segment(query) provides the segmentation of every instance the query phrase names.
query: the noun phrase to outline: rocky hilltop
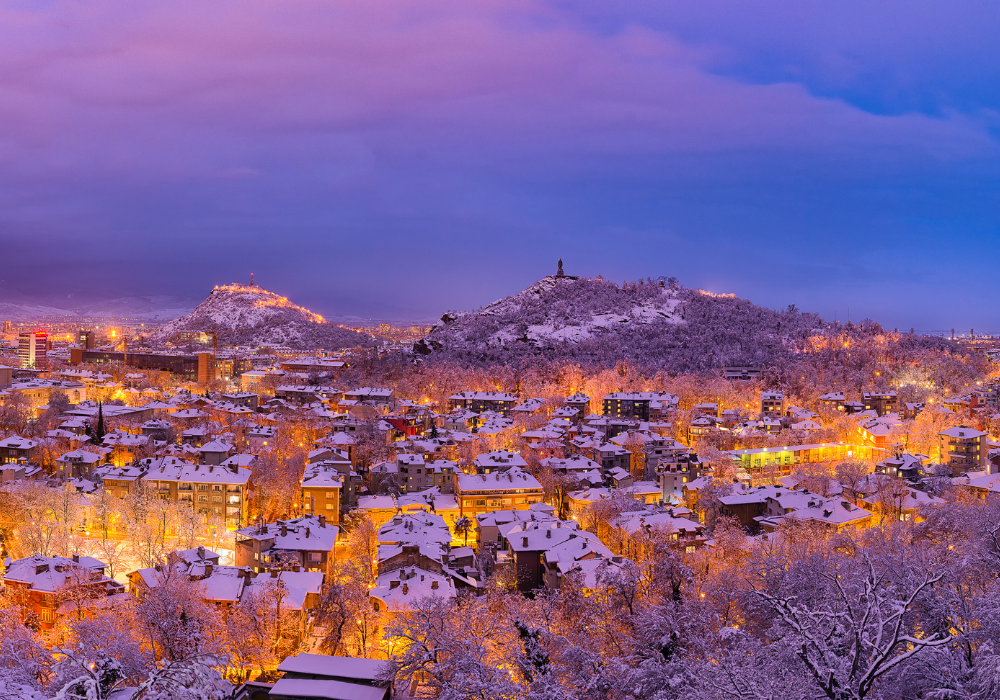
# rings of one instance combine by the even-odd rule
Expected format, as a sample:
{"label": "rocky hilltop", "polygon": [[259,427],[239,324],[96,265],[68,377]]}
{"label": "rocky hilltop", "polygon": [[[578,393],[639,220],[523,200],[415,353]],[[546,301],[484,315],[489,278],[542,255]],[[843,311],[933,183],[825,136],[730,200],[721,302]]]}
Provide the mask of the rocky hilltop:
{"label": "rocky hilltop", "polygon": [[332,350],[353,347],[374,345],[374,340],[369,336],[330,323],[321,316],[291,302],[286,298],[255,285],[230,284],[215,287],[207,299],[188,314],[165,325],[156,339],[168,342],[184,331],[216,331],[222,334],[219,341],[235,345],[276,345],[305,350],[320,349]]}
{"label": "rocky hilltop", "polygon": [[535,355],[611,366],[623,359],[643,366],[678,371],[701,371],[728,365],[764,365],[794,350],[795,344],[824,323],[817,314],[803,314],[792,308],[782,311],[768,309],[732,295],[721,295],[661,281],[643,280],[620,285],[603,279],[554,275],[545,277],[524,290],[473,312],[448,312],[413,349],[416,353],[432,358],[444,358],[476,364],[521,364]]}

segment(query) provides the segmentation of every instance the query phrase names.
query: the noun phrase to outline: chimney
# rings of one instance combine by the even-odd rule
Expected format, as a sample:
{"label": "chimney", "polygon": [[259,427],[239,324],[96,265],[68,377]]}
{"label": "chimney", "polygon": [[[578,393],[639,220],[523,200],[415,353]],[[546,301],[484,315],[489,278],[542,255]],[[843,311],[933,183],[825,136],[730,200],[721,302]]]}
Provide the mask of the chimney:
{"label": "chimney", "polygon": [[74,563],[79,563],[80,559],[79,553],[75,553],[72,555],[72,559]]}
{"label": "chimney", "polygon": [[311,531],[310,527],[307,526],[305,533],[305,537],[307,540],[310,536]]}
{"label": "chimney", "polygon": [[205,558],[205,553],[206,551],[204,546],[200,545],[199,545],[197,549],[198,556],[201,560]]}
{"label": "chimney", "polygon": [[282,538],[287,536],[287,526],[283,521],[280,526],[280,530]]}
{"label": "chimney", "polygon": [[273,579],[278,578],[278,569],[273,564],[270,569],[270,577]]}
{"label": "chimney", "polygon": [[431,586],[432,589],[438,589],[439,585],[439,583],[437,580],[433,580],[435,581],[432,581]]}
{"label": "chimney", "polygon": [[407,583],[403,583],[402,588],[402,593],[405,595],[409,594],[408,593],[408,585]]}
{"label": "chimney", "polygon": [[213,572],[213,565],[211,562],[207,562],[204,567],[205,571],[205,576],[206,578],[211,576]]}
{"label": "chimney", "polygon": [[252,571],[250,567],[245,567],[242,573],[244,580],[245,585],[250,585],[252,578]]}
{"label": "chimney", "polygon": [[528,537],[524,536],[526,537],[523,537],[523,547],[527,547],[528,545]]}
{"label": "chimney", "polygon": [[325,515],[320,515],[319,518],[320,526],[321,528],[325,528],[327,524],[327,519]]}
{"label": "chimney", "polygon": [[551,538],[551,529],[547,529],[546,532],[546,538],[552,539]]}
{"label": "chimney", "polygon": [[292,570],[294,572],[299,572],[301,567],[299,567],[301,566],[297,563],[293,565]]}

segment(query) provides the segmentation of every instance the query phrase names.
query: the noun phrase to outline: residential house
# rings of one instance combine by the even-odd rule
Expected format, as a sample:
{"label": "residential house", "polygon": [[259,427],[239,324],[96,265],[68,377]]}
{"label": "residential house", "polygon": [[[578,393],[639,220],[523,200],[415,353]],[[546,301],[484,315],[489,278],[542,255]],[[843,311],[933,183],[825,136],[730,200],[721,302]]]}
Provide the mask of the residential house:
{"label": "residential house", "polygon": [[24,437],[14,436],[10,436],[0,441],[0,464],[22,464],[36,461],[39,443],[38,442]]}
{"label": "residential house", "polygon": [[88,617],[92,611],[123,603],[127,598],[123,585],[105,575],[106,564],[92,557],[75,555],[71,558],[42,556],[36,555],[7,563],[5,570],[0,578],[9,600],[16,600],[29,609],[37,616],[41,629],[51,630],[59,617]]}
{"label": "residential house", "polygon": [[488,511],[526,508],[543,500],[544,491],[540,483],[532,476],[519,467],[512,467],[506,471],[469,475],[455,473],[454,478],[454,494],[458,501],[461,514],[466,517],[471,517]]}
{"label": "residential house", "polygon": [[94,469],[104,463],[105,459],[103,455],[81,449],[77,449],[62,455],[56,459],[56,475],[64,479],[83,478],[91,479],[94,473]]}
{"label": "residential house", "polygon": [[328,572],[333,561],[335,545],[339,531],[338,527],[328,523],[325,516],[304,515],[290,520],[255,525],[237,530],[235,544],[235,566],[240,567],[249,567],[258,572],[277,570],[293,570],[297,567],[314,572]]}

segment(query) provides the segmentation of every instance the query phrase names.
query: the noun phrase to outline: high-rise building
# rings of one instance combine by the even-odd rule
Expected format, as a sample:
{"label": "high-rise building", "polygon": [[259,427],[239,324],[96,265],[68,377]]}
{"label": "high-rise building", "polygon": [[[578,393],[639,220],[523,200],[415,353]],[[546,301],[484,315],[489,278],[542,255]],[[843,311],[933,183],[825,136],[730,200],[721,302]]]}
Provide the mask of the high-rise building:
{"label": "high-rise building", "polygon": [[77,344],[84,349],[91,350],[95,348],[95,334],[93,330],[78,330]]}
{"label": "high-rise building", "polygon": [[12,330],[12,322],[9,320],[4,320],[2,327],[2,331],[3,335],[9,335]]}
{"label": "high-rise building", "polygon": [[47,367],[47,354],[48,340],[46,331],[19,333],[18,355],[20,360],[20,367],[24,369],[41,369]]}

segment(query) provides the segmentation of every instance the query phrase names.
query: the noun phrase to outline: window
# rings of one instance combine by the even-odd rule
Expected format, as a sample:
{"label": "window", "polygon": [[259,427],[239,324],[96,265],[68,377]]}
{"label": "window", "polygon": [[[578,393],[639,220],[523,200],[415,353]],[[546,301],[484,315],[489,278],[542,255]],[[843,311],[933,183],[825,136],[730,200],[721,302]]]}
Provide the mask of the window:
{"label": "window", "polygon": [[338,496],[338,492],[334,491],[335,492],[326,492],[325,497],[328,499],[336,499]]}
{"label": "window", "polygon": [[329,503],[325,505],[326,510],[330,511],[334,510],[334,508],[333,504],[329,504]]}
{"label": "window", "polygon": [[201,495],[197,498],[199,502],[203,503],[207,502],[208,498],[206,495]]}
{"label": "window", "polygon": [[309,560],[313,562],[318,562],[322,561],[323,554],[320,552],[309,552]]}

